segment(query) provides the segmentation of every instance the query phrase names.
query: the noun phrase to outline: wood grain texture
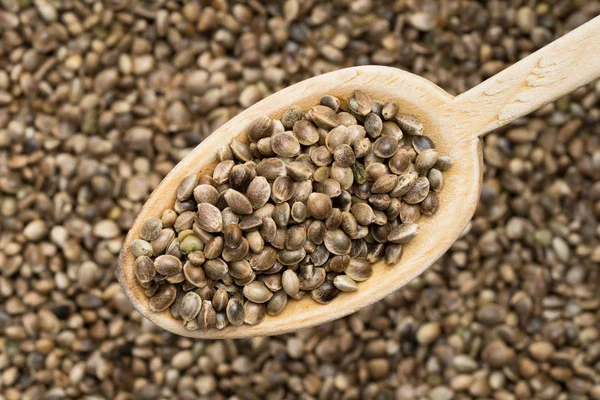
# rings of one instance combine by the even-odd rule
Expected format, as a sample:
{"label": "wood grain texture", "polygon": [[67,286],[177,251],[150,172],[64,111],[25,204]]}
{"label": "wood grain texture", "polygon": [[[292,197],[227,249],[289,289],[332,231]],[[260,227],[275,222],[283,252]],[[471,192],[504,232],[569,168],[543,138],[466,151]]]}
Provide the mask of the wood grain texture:
{"label": "wood grain texture", "polygon": [[[298,83],[271,96],[238,115],[216,131],[180,162],[154,191],[140,212],[125,241],[118,268],[118,278],[128,299],[144,316],[163,328],[180,335],[198,338],[232,338],[280,334],[330,321],[347,315],[392,293],[423,272],[444,253],[460,235],[474,213],[480,190],[482,160],[479,141],[459,142],[456,136],[440,125],[438,117],[440,111],[453,97],[427,80],[397,69],[385,67],[359,67],[346,69],[323,75]],[[326,94],[333,94],[347,99],[357,87],[379,101],[396,101],[403,112],[415,114],[424,122],[426,134],[432,137],[440,153],[452,156],[456,164],[445,175],[445,185],[440,195],[440,208],[434,217],[422,217],[419,223],[420,233],[406,248],[400,264],[390,267],[381,262],[375,265],[373,277],[359,284],[358,292],[341,294],[329,305],[318,305],[309,296],[299,301],[290,300],[283,313],[275,317],[267,317],[263,323],[257,326],[228,327],[223,330],[187,331],[179,320],[175,320],[168,311],[153,313],[148,310],[148,300],[135,280],[133,269],[133,257],[129,250],[133,239],[138,238],[142,222],[151,217],[160,217],[163,211],[174,204],[176,187],[182,178],[189,174],[205,171],[216,164],[216,151],[222,145],[243,134],[245,126],[260,114],[278,118],[294,103],[305,109],[312,107]]]}
{"label": "wood grain texture", "polygon": [[513,65],[459,96],[449,103],[441,115],[451,129],[467,139],[484,134],[532,112],[562,96],[600,77],[600,17],[597,17]]}

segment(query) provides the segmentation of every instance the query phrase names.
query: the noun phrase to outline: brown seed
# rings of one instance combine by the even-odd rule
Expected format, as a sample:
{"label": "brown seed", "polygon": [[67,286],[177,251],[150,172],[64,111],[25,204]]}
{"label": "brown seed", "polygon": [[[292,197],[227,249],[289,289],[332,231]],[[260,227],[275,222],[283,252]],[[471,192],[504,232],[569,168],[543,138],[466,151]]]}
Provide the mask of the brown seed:
{"label": "brown seed", "polygon": [[299,154],[301,148],[298,139],[290,132],[282,132],[280,133],[276,133],[272,136],[271,145],[274,152],[281,157],[293,157]]}
{"label": "brown seed", "polygon": [[320,244],[322,245],[317,245],[315,249],[310,255],[310,259],[314,266],[321,266],[325,264],[329,258],[330,254],[329,250],[326,248],[324,244]]}
{"label": "brown seed", "polygon": [[212,304],[216,311],[224,311],[226,308],[229,301],[229,295],[225,289],[223,288],[218,288],[212,298]]}
{"label": "brown seed", "polygon": [[351,144],[350,130],[346,126],[340,125],[327,133],[325,143],[328,150],[333,155],[337,147],[343,144]]}
{"label": "brown seed", "polygon": [[224,145],[219,148],[218,153],[218,157],[219,161],[230,160],[234,159],[233,158],[233,154],[229,145]]}
{"label": "brown seed", "polygon": [[300,288],[300,284],[299,279],[296,273],[289,269],[283,272],[282,277],[282,285],[283,289],[289,296],[294,297],[298,295]]}
{"label": "brown seed", "polygon": [[290,177],[286,176],[283,176],[276,178],[273,184],[272,193],[272,198],[275,203],[280,203],[288,201],[292,196],[294,192],[294,182]]}
{"label": "brown seed", "polygon": [[313,221],[308,227],[307,232],[307,236],[310,241],[318,245],[323,243],[327,229],[325,225],[322,221]]}
{"label": "brown seed", "polygon": [[434,214],[437,210],[439,206],[439,198],[435,192],[429,192],[426,198],[421,202],[420,206],[420,210],[422,214],[430,216]]}
{"label": "brown seed", "polygon": [[338,288],[330,281],[326,281],[317,288],[311,291],[311,297],[317,302],[321,304],[327,304],[331,302],[336,298],[339,293]]}
{"label": "brown seed", "polygon": [[229,274],[235,279],[246,279],[252,275],[252,268],[247,260],[241,260],[239,261],[233,262],[229,264]]}
{"label": "brown seed", "polygon": [[292,105],[284,114],[281,119],[281,121],[284,127],[289,130],[298,122],[302,120],[303,115],[303,111],[296,105]]}
{"label": "brown seed", "polygon": [[383,122],[377,114],[373,113],[369,113],[366,117],[364,121],[364,127],[367,134],[372,138],[376,138],[380,136],[383,128]]}
{"label": "brown seed", "polygon": [[206,258],[205,257],[204,253],[201,251],[192,251],[194,252],[190,252],[187,256],[189,262],[190,261],[191,262],[193,266],[199,266],[203,264]]}
{"label": "brown seed", "polygon": [[[175,236],[175,231],[172,229],[162,229],[159,234],[159,236],[150,243],[153,250],[153,255],[159,255],[164,252],[170,243],[174,240]],[[141,242],[137,242],[135,243],[142,244]]]}
{"label": "brown seed", "polygon": [[384,136],[377,139],[373,145],[373,151],[376,156],[383,158],[389,158],[395,155],[398,149],[398,140],[394,137]]}
{"label": "brown seed", "polygon": [[397,175],[393,174],[384,174],[378,178],[373,184],[370,189],[373,194],[389,193],[395,188],[397,184],[399,179]]}
{"label": "brown seed", "polygon": [[226,310],[226,314],[229,321],[232,325],[236,326],[240,326],[244,323],[245,315],[244,311],[244,307],[240,299],[234,297],[230,299],[227,305]]}
{"label": "brown seed", "polygon": [[408,193],[403,196],[404,201],[409,204],[415,204],[419,203],[425,199],[429,192],[429,180],[425,177],[419,177]]}
{"label": "brown seed", "polygon": [[317,143],[319,139],[319,133],[318,129],[314,126],[312,122],[308,120],[300,120],[294,124],[293,129],[293,133],[297,139],[300,144],[307,146],[311,146]]}
{"label": "brown seed", "polygon": [[271,243],[274,239],[276,234],[277,226],[274,220],[270,217],[265,217],[262,221],[262,226],[260,230],[260,233],[262,237],[265,241]]}
{"label": "brown seed", "polygon": [[294,185],[294,194],[291,200],[295,202],[301,202],[306,203],[310,194],[312,193],[312,182],[309,180],[302,182],[296,182]]}
{"label": "brown seed", "polygon": [[273,297],[267,302],[266,307],[266,311],[268,315],[274,316],[278,315],[283,311],[287,304],[288,296],[284,290],[279,290],[273,294]]}
{"label": "brown seed", "polygon": [[202,184],[194,187],[193,193],[195,200],[199,203],[208,203],[214,205],[216,205],[219,193],[213,186],[206,184]]}
{"label": "brown seed", "polygon": [[278,177],[287,175],[285,163],[279,158],[263,158],[257,165],[257,175],[265,177],[269,181],[274,181]]}
{"label": "brown seed", "polygon": [[352,240],[352,246],[351,251],[348,256],[352,259],[353,258],[365,258],[367,254],[368,250],[368,248],[367,243],[363,240],[360,239],[356,240]]}
{"label": "brown seed", "polygon": [[341,227],[344,232],[351,238],[355,237],[358,231],[358,224],[353,214],[349,212],[341,212]]}
{"label": "brown seed", "polygon": [[340,105],[340,100],[336,97],[331,95],[327,95],[322,98],[321,99],[319,104],[330,108],[336,112],[338,112]]}
{"label": "brown seed", "polygon": [[373,264],[377,263],[383,259],[385,255],[385,252],[387,244],[383,243],[374,243],[368,247],[367,255],[366,258],[369,263]]}
{"label": "brown seed", "polygon": [[[261,156],[270,157],[271,157],[275,156],[275,152],[273,151],[271,143],[272,139],[271,137],[267,137],[267,138],[260,139],[256,145],[256,147]],[[252,143],[251,145],[250,144],[252,150]]]}
{"label": "brown seed", "polygon": [[210,242],[207,243],[204,249],[204,254],[207,259],[214,259],[219,257],[222,253],[224,246],[223,236],[218,236],[213,238]]}
{"label": "brown seed", "polygon": [[353,165],[356,160],[355,154],[350,145],[344,143],[338,146],[337,147],[334,152],[334,158],[338,165],[342,167],[349,167]]}
{"label": "brown seed", "polygon": [[324,181],[314,185],[317,192],[325,194],[331,198],[338,197],[341,193],[341,188],[340,183],[332,179],[325,179]]}
{"label": "brown seed", "polygon": [[233,160],[226,160],[217,164],[213,172],[213,179],[217,185],[222,184],[228,182],[230,173],[235,163]]}
{"label": "brown seed", "polygon": [[368,201],[369,203],[374,209],[384,211],[388,208],[391,202],[391,197],[387,194],[375,194],[370,197],[369,197]]}
{"label": "brown seed", "polygon": [[333,230],[339,228],[341,224],[342,220],[341,211],[337,208],[333,208],[332,211],[331,215],[326,219],[325,224],[327,229],[329,230]]}
{"label": "brown seed", "polygon": [[423,125],[415,116],[406,114],[397,114],[394,118],[394,122],[406,133],[410,135],[422,135],[424,130]]}
{"label": "brown seed", "polygon": [[216,312],[210,300],[203,300],[200,310],[197,316],[198,325],[200,329],[205,330],[211,329],[215,326],[216,322]]}
{"label": "brown seed", "polygon": [[438,153],[434,150],[426,150],[417,155],[415,163],[415,167],[417,172],[422,175],[426,175],[429,170],[434,166],[438,159]]}
{"label": "brown seed", "polygon": [[435,146],[433,142],[429,137],[425,136],[413,136],[412,139],[412,143],[414,150],[418,153],[420,153],[430,149],[435,149]]}
{"label": "brown seed", "polygon": [[251,251],[254,253],[260,253],[264,248],[265,243],[264,240],[261,235],[258,231],[253,231],[248,233],[247,232],[246,238]]}
{"label": "brown seed", "polygon": [[418,174],[410,169],[398,176],[398,181],[396,185],[393,190],[389,193],[390,197],[399,197],[403,196],[411,190],[414,186],[419,178]]}
{"label": "brown seed", "polygon": [[332,209],[332,202],[329,196],[321,193],[312,193],[309,197],[307,203],[307,208],[310,214],[313,218],[321,220],[325,219],[331,215]]}
{"label": "brown seed", "polygon": [[385,121],[383,125],[381,136],[384,137],[389,137],[394,138],[399,141],[404,137],[402,130],[398,127],[398,125],[393,122],[389,121]]}
{"label": "brown seed", "polygon": [[271,216],[279,228],[285,228],[288,224],[291,212],[291,208],[287,202],[277,204],[275,207]]}
{"label": "brown seed", "polygon": [[347,191],[351,187],[354,181],[354,173],[352,169],[348,167],[343,167],[336,162],[333,162],[331,166],[330,177],[335,180],[339,182],[342,189]]}
{"label": "brown seed", "polygon": [[246,191],[249,184],[252,179],[250,170],[247,166],[242,164],[238,164],[233,167],[230,174],[229,179],[229,183],[232,188],[239,191]]}
{"label": "brown seed", "polygon": [[137,279],[141,284],[146,284],[152,281],[156,274],[156,271],[154,267],[154,264],[151,259],[147,256],[140,256],[135,260],[134,265],[134,272]]}
{"label": "brown seed", "polygon": [[306,218],[308,213],[306,206],[303,202],[297,201],[292,205],[290,215],[295,222],[299,223],[303,222]]}
{"label": "brown seed", "polygon": [[331,153],[326,146],[314,146],[309,148],[309,155],[312,161],[316,166],[320,167],[324,167],[329,165],[332,161],[333,157]]}
{"label": "brown seed", "polygon": [[336,288],[343,292],[352,292],[357,290],[358,288],[357,284],[353,279],[346,275],[339,275],[334,278],[333,283]]}
{"label": "brown seed", "polygon": [[382,176],[389,174],[389,169],[385,164],[377,162],[369,164],[366,168],[365,173],[366,171],[366,179],[369,181],[375,181]]}
{"label": "brown seed", "polygon": [[308,291],[313,290],[317,288],[325,282],[326,277],[326,273],[324,268],[314,268],[314,271],[310,272],[306,274],[301,274],[299,278],[299,286],[300,290],[304,290]]}
{"label": "brown seed", "polygon": [[408,242],[414,238],[418,233],[418,225],[414,223],[403,223],[392,229],[388,237],[388,241],[394,243],[403,244]]}
{"label": "brown seed", "polygon": [[264,319],[266,315],[266,308],[264,304],[258,304],[251,301],[246,301],[243,306],[244,312],[244,322],[249,325],[257,325],[261,323]]}
{"label": "brown seed", "polygon": [[265,271],[272,267],[274,265],[277,258],[277,252],[274,247],[269,246],[265,246],[263,250],[259,254],[254,254],[250,257],[249,262],[253,270],[260,272]]}
{"label": "brown seed", "polygon": [[349,126],[355,125],[357,124],[357,120],[356,119],[352,114],[348,112],[340,111],[338,114],[338,120],[340,125]]}
{"label": "brown seed", "polygon": [[435,165],[435,168],[441,171],[445,171],[449,170],[452,166],[453,164],[453,160],[451,157],[447,156],[440,156],[437,161]]}
{"label": "brown seed", "polygon": [[174,256],[170,255],[161,255],[156,258],[154,262],[154,266],[157,272],[162,275],[167,276],[174,275],[182,272],[182,263],[180,259]]}
{"label": "brown seed", "polygon": [[198,226],[202,229],[208,232],[220,232],[223,227],[223,223],[221,213],[218,208],[213,205],[209,203],[200,203],[197,207],[197,217],[195,221]]}
{"label": "brown seed", "polygon": [[289,250],[296,250],[301,249],[306,239],[306,225],[294,225],[287,229],[286,234],[286,248]]}
{"label": "brown seed", "polygon": [[385,255],[385,261],[387,265],[396,265],[399,261],[403,253],[403,248],[402,244],[389,244],[386,246]]}
{"label": "brown seed", "polygon": [[328,179],[329,179],[331,170],[330,166],[325,166],[327,167],[320,167],[316,169],[313,175],[314,181],[319,183],[323,182]]}
{"label": "brown seed", "polygon": [[339,255],[331,258],[329,265],[329,269],[332,271],[340,273],[345,271],[345,270],[349,264],[350,258],[348,255],[340,256]]}
{"label": "brown seed", "polygon": [[227,262],[239,261],[244,258],[248,254],[249,250],[249,244],[246,238],[242,238],[242,240],[239,246],[235,248],[225,248],[222,253],[222,258]]}
{"label": "brown seed", "polygon": [[149,218],[143,223],[140,233],[140,238],[147,241],[151,241],[155,239],[159,236],[160,232],[163,228],[163,224],[161,220],[157,218]]}
{"label": "brown seed", "polygon": [[431,168],[428,173],[427,177],[430,183],[430,189],[437,193],[438,192],[440,192],[443,186],[443,175],[441,171],[435,168]]}
{"label": "brown seed", "polygon": [[247,131],[247,135],[252,142],[256,142],[261,139],[266,137],[270,137],[273,133],[274,127],[273,122],[270,118],[263,116],[257,118],[248,125]]}
{"label": "brown seed", "polygon": [[369,96],[365,93],[359,90],[355,90],[352,97],[348,101],[348,105],[351,110],[355,113],[359,115],[364,116],[371,112],[372,106],[372,101]]}
{"label": "brown seed", "polygon": [[224,197],[228,205],[234,213],[241,215],[247,215],[252,213],[253,208],[249,200],[246,196],[239,192],[233,189],[229,189],[225,192]]}
{"label": "brown seed", "polygon": [[364,281],[371,277],[373,270],[371,264],[367,259],[363,258],[354,258],[350,260],[350,261],[345,271],[346,275],[355,281],[359,282]]}
{"label": "brown seed", "polygon": [[325,247],[332,253],[338,255],[344,255],[349,253],[351,248],[351,241],[345,233],[341,229],[337,229],[332,231],[327,231],[324,241]]}
{"label": "brown seed", "polygon": [[215,329],[221,330],[228,326],[229,322],[225,313],[223,312],[219,312],[216,315]]}
{"label": "brown seed", "polygon": [[382,115],[384,119],[389,120],[395,117],[398,112],[398,107],[395,103],[391,102],[388,102],[383,105],[382,111]]}
{"label": "brown seed", "polygon": [[373,222],[375,218],[372,208],[368,204],[364,203],[355,203],[351,209],[351,213],[355,218],[357,223],[361,225],[367,226]]}
{"label": "brown seed", "polygon": [[223,227],[229,224],[238,224],[240,219],[238,215],[232,211],[230,207],[226,207],[221,211]]}
{"label": "brown seed", "polygon": [[177,199],[180,201],[184,201],[189,199],[192,195],[194,189],[198,183],[198,179],[196,175],[189,175],[182,180],[178,186],[176,191]]}
{"label": "brown seed", "polygon": [[177,214],[174,210],[168,209],[163,212],[163,213],[161,217],[162,225],[163,223],[163,228],[170,228],[172,227],[177,216]]}
{"label": "brown seed", "polygon": [[189,230],[192,228],[195,218],[196,214],[192,211],[185,211],[178,216],[174,224],[174,228],[176,232],[181,232],[185,230]]}
{"label": "brown seed", "polygon": [[300,182],[310,179],[313,175],[314,169],[315,169],[311,162],[312,169],[309,167],[307,163],[295,161],[290,163],[286,164],[287,175],[295,181]]}
{"label": "brown seed", "polygon": [[262,226],[262,220],[259,216],[251,215],[253,216],[246,217],[241,221],[240,221],[238,225],[240,229],[244,232],[249,232],[257,230]]}
{"label": "brown seed", "polygon": [[238,247],[241,243],[243,238],[243,234],[241,230],[238,225],[234,224],[227,224],[223,229],[224,245],[228,248],[234,248]]}
{"label": "brown seed", "polygon": [[419,219],[421,214],[419,206],[410,205],[403,202],[400,207],[399,215],[400,219],[403,223],[415,223]]}
{"label": "brown seed", "polygon": [[354,140],[352,143],[352,148],[355,154],[356,159],[357,158],[361,158],[368,154],[371,150],[372,144],[369,138],[362,138],[364,139]]}
{"label": "brown seed", "polygon": [[215,258],[217,259],[212,259],[205,261],[204,265],[204,269],[206,274],[209,279],[216,280],[223,278],[228,272],[228,264],[220,258]]}
{"label": "brown seed", "polygon": [[271,195],[271,189],[269,184],[266,178],[262,176],[257,176],[250,183],[248,187],[246,192],[246,196],[250,203],[252,208],[257,209],[265,205],[269,199]]}
{"label": "brown seed", "polygon": [[411,159],[409,153],[404,149],[398,149],[392,158],[388,162],[389,169],[394,173],[399,175],[405,172],[411,163]]}
{"label": "brown seed", "polygon": [[274,240],[271,243],[272,246],[280,250],[285,248],[285,243],[286,229],[284,228],[279,227],[276,232]]}
{"label": "brown seed", "polygon": [[255,281],[243,287],[243,293],[246,298],[252,302],[261,304],[266,302],[272,298],[273,294],[261,281]]}
{"label": "brown seed", "polygon": [[198,294],[194,292],[187,292],[183,297],[179,305],[179,316],[185,321],[189,321],[197,317],[197,316],[200,311],[202,303],[202,300]]}
{"label": "brown seed", "polygon": [[323,128],[328,129],[333,128],[339,125],[338,117],[335,111],[328,107],[320,105],[316,105],[307,112],[307,118],[314,122],[317,126]]}
{"label": "brown seed", "polygon": [[371,233],[374,240],[379,243],[385,243],[390,232],[391,231],[391,227],[387,224],[382,224],[384,225],[375,226],[375,227],[371,229]]}
{"label": "brown seed", "polygon": [[168,308],[175,300],[177,291],[174,285],[168,284],[161,284],[158,288],[154,294],[149,300],[148,304],[151,311],[156,312],[160,312]]}
{"label": "brown seed", "polygon": [[193,264],[189,261],[184,264],[183,268],[183,272],[186,279],[189,283],[197,287],[202,287],[208,285],[208,280],[205,273],[203,268],[198,266],[193,266]]}
{"label": "brown seed", "polygon": [[402,204],[400,200],[396,198],[390,198],[390,201],[389,205],[385,211],[386,215],[387,216],[389,221],[395,220],[395,219],[399,217],[401,204]]}
{"label": "brown seed", "polygon": [[306,255],[306,251],[302,248],[294,250],[289,250],[285,249],[281,250],[277,253],[277,261],[278,261],[285,266],[291,266],[296,264],[300,262]]}

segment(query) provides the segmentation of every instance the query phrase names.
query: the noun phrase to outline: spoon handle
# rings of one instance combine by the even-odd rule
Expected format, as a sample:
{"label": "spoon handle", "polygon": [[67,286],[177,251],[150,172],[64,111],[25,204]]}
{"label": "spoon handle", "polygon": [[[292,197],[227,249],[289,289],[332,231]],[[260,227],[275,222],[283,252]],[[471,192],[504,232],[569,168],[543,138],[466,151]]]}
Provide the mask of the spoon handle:
{"label": "spoon handle", "polygon": [[447,104],[441,114],[443,124],[464,135],[463,140],[472,140],[492,130],[507,124],[540,108],[550,102],[600,77],[600,15],[581,26],[457,97]]}

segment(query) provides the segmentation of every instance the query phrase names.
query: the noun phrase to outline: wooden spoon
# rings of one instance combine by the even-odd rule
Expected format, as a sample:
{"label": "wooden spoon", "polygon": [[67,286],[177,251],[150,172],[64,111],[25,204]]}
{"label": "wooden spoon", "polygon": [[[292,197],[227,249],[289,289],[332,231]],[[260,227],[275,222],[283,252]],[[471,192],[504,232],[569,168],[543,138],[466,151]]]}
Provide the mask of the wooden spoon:
{"label": "wooden spoon", "polygon": [[[463,94],[454,97],[426,79],[398,69],[379,66],[367,66],[344,69],[305,80],[272,95],[246,110],[218,129],[191,152],[170,172],[152,194],[141,210],[127,236],[119,259],[118,278],[125,294],[138,311],[159,326],[176,334],[197,338],[236,338],[280,334],[324,323],[345,316],[377,301],[402,287],[423,272],[446,252],[467,226],[477,206],[482,180],[482,153],[480,136],[527,114],[593,80],[600,76],[600,16],[587,23]],[[283,313],[274,317],[268,316],[259,326],[229,326],[222,330],[190,331],[184,328],[181,320],[174,319],[168,310],[156,314],[148,309],[148,299],[136,281],[133,270],[134,258],[130,251],[131,242],[140,236],[142,223],[150,217],[160,217],[163,211],[174,205],[177,185],[187,175],[210,170],[216,163],[216,152],[224,144],[245,133],[245,127],[258,116],[265,115],[279,119],[292,104],[306,110],[317,104],[324,95],[331,94],[348,99],[356,88],[380,102],[395,101],[403,113],[415,114],[423,123],[426,135],[432,138],[440,154],[452,156],[455,165],[444,175],[445,183],[440,195],[440,206],[436,215],[419,219],[420,234],[408,244],[398,265],[390,267],[381,262],[374,266],[374,276],[359,285],[358,292],[341,294],[328,305],[317,304],[308,296],[299,301],[290,300]]]}

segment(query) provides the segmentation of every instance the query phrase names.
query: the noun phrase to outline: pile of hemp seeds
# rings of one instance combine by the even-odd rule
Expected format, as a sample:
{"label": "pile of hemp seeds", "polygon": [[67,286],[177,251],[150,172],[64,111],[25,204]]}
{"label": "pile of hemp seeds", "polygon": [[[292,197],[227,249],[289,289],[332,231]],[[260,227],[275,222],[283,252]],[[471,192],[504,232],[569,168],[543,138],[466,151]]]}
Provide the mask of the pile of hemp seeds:
{"label": "pile of hemp seeds", "polygon": [[443,172],[452,166],[452,158],[438,154],[431,139],[424,135],[423,124],[415,116],[401,113],[396,103],[376,103],[364,92],[356,90],[346,103],[333,95],[324,96],[317,105],[305,112],[296,106],[290,107],[279,121],[260,116],[247,127],[246,135],[249,140],[236,140],[218,150],[218,162],[211,175],[189,175],[179,183],[174,208],[165,210],[160,218],[150,218],[144,222],[139,238],[133,241],[131,251],[135,257],[134,272],[147,297],[150,311],[161,312],[168,308],[173,317],[182,319],[185,328],[191,330],[260,324],[267,315],[276,316],[284,310],[289,298],[300,299],[309,293],[313,300],[322,304],[330,303],[342,292],[352,292],[373,274],[373,264],[383,259],[388,266],[399,264],[404,246],[419,233],[417,222],[421,215],[432,216],[439,207],[438,192],[443,188]]}

